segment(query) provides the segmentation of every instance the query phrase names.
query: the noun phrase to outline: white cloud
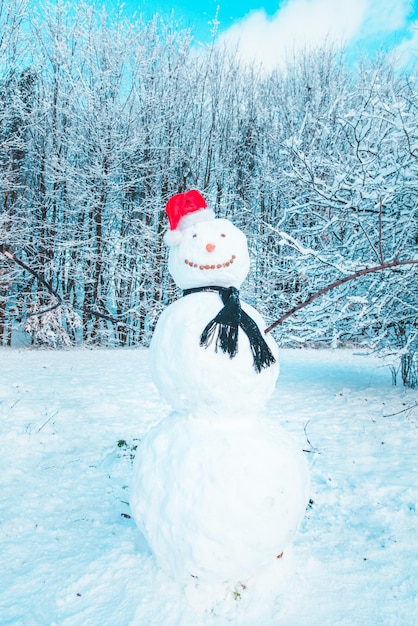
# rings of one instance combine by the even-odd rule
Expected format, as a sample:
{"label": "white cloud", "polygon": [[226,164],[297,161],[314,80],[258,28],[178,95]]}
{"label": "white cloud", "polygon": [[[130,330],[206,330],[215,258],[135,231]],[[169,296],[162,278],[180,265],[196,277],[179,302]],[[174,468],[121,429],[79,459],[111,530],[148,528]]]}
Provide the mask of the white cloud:
{"label": "white cloud", "polygon": [[335,0],[288,0],[287,4],[281,7],[272,18],[268,18],[263,10],[253,12],[219,36],[219,41],[233,48],[237,48],[242,59],[248,61],[255,60],[262,63],[267,69],[284,64],[288,55],[303,49],[319,47],[326,42],[340,48],[353,40],[363,37],[368,37],[374,33],[388,33],[405,25],[408,12],[411,7],[410,0]]}
{"label": "white cloud", "polygon": [[407,19],[412,7],[412,0],[377,0],[367,0],[367,9],[361,31],[361,35],[365,36],[367,35],[381,33],[390,33],[405,26]]}
{"label": "white cloud", "polygon": [[395,61],[399,67],[402,67],[410,69],[416,74],[417,70],[418,52],[418,21],[411,24],[412,33],[411,34],[411,38],[406,39],[393,50],[393,54]]}

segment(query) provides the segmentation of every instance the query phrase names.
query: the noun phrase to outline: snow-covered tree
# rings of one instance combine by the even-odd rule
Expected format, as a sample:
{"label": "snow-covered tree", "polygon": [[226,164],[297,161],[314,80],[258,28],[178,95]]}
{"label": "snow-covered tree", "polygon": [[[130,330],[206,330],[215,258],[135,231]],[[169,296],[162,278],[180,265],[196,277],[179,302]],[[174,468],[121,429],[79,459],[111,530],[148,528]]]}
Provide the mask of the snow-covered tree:
{"label": "snow-covered tree", "polygon": [[[147,344],[161,310],[178,295],[168,275],[162,236],[167,224],[164,207],[170,195],[197,187],[217,213],[233,220],[248,235],[253,267],[243,295],[271,322],[300,303],[311,301],[276,330],[282,343],[363,344],[399,359],[402,381],[413,386],[417,381],[417,321],[416,264],[392,263],[416,259],[417,221],[418,93],[413,80],[395,73],[385,58],[352,71],[341,56],[328,47],[290,59],[285,70],[262,74],[256,66],[243,66],[233,54],[213,44],[193,51],[191,33],[159,18],[128,22],[121,11],[110,18],[87,4],[49,3],[26,16],[24,0],[0,0],[0,78],[1,82],[0,133],[0,333],[2,343],[11,343],[17,322],[24,321],[33,341],[80,341],[112,345]],[[390,269],[368,272],[363,269],[391,264]],[[336,289],[323,289],[338,282]],[[354,274],[355,280],[340,280]],[[82,326],[73,323],[81,316]]]}
{"label": "snow-covered tree", "polygon": [[[283,240],[297,255],[290,254],[296,273],[303,278],[299,297],[303,298],[337,279],[362,269],[398,259],[416,259],[418,195],[413,182],[416,177],[417,158],[416,125],[412,120],[416,110],[417,97],[407,80],[397,77],[382,63],[375,67],[365,68],[344,100],[344,105],[332,122],[323,119],[309,127],[304,119],[304,138],[297,134],[286,140],[287,174],[292,190],[300,189],[303,194],[303,202],[296,202],[289,208],[289,216],[278,226],[290,236]],[[389,271],[372,273],[328,294],[303,313],[303,323],[290,322],[299,338],[314,340],[323,337],[337,345],[360,341],[402,358],[402,367],[405,372],[405,362],[416,363],[417,337],[416,265],[410,264]],[[412,385],[416,370],[412,364],[404,381]]]}

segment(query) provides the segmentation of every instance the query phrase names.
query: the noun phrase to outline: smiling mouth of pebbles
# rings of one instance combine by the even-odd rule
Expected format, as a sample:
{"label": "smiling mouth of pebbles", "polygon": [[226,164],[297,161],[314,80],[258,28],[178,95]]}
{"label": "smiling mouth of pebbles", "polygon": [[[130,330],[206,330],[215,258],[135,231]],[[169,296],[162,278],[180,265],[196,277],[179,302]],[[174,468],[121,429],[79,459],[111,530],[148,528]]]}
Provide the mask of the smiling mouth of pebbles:
{"label": "smiling mouth of pebbles", "polygon": [[233,255],[232,255],[230,260],[224,263],[212,264],[198,264],[188,260],[189,259],[185,259],[185,264],[188,265],[193,268],[197,268],[201,270],[211,270],[224,268],[228,267],[233,263],[237,256]]}

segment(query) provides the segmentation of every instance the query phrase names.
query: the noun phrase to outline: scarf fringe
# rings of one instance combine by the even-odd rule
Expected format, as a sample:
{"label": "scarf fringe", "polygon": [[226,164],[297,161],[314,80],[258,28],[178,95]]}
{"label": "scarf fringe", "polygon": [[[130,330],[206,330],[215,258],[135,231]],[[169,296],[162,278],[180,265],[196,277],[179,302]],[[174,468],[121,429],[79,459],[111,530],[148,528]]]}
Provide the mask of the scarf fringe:
{"label": "scarf fringe", "polygon": [[276,362],[276,360],[264,339],[262,343],[250,343],[251,350],[253,357],[253,366],[257,373],[259,373],[264,369],[269,367]]}
{"label": "scarf fringe", "polygon": [[253,356],[253,366],[257,373],[260,373],[262,369],[267,368],[276,362],[276,360],[255,321],[246,313],[242,312],[242,317],[241,326],[249,339],[251,351]]}
{"label": "scarf fringe", "polygon": [[215,352],[218,352],[219,347],[223,352],[228,354],[231,359],[236,356],[238,349],[238,327],[218,322],[217,322],[215,318],[206,326],[200,338],[200,346],[207,348],[211,345],[215,338]]}

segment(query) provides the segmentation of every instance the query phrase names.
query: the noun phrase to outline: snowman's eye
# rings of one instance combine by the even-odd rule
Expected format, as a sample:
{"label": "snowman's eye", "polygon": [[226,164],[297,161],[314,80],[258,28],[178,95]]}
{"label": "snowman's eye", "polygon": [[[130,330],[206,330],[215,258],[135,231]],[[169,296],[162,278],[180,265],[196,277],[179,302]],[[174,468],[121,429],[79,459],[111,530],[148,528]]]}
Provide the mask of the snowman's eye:
{"label": "snowman's eye", "polygon": [[222,232],[220,236],[224,238],[227,236],[223,233]]}
{"label": "snowman's eye", "polygon": [[191,236],[194,238],[198,237],[197,236],[197,234],[195,233]]}

